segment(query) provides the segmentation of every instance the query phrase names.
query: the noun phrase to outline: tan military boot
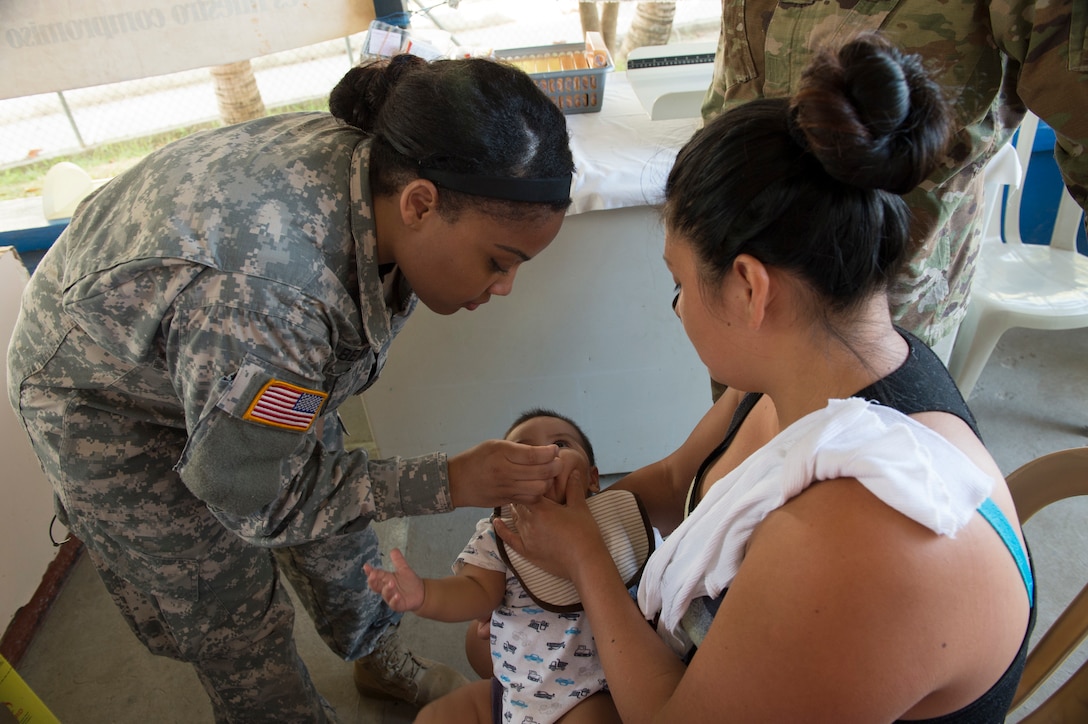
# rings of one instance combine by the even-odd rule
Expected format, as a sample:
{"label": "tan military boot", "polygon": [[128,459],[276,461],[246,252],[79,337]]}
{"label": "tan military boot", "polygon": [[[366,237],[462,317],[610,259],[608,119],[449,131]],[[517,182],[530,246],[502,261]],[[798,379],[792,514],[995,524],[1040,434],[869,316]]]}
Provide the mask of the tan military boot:
{"label": "tan military boot", "polygon": [[365,696],[382,699],[397,699],[421,707],[467,683],[467,679],[455,669],[441,663],[416,656],[406,648],[400,638],[396,627],[392,627],[383,636],[374,650],[368,655],[354,662],[354,681],[359,692]]}

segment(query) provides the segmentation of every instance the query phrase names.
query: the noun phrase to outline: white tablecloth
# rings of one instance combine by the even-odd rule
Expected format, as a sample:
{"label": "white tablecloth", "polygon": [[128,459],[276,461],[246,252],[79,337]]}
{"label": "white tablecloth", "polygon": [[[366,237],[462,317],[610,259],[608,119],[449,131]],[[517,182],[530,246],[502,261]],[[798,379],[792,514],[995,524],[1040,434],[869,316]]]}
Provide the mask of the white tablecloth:
{"label": "white tablecloth", "polygon": [[571,214],[661,203],[665,181],[679,148],[687,141],[699,125],[699,118],[653,122],[637,98],[624,73],[614,72],[606,76],[604,101],[599,112],[567,116],[576,168]]}

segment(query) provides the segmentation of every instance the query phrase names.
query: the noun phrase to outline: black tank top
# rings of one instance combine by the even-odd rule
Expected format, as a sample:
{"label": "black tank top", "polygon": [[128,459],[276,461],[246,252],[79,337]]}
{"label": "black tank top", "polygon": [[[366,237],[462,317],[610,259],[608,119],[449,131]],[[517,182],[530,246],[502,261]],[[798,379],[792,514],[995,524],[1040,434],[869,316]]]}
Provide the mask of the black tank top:
{"label": "black tank top", "polygon": [[[909,345],[908,357],[900,368],[854,395],[897,410],[906,414],[935,411],[950,413],[962,419],[981,440],[981,435],[976,421],[943,363],[921,340],[905,330],[896,328]],[[1036,609],[1032,604],[1027,629],[1018,653],[1006,671],[987,692],[970,704],[952,713],[931,719],[902,721],[911,724],[999,724],[1004,722],[1024,669],[1030,636],[1035,623]],[[699,500],[696,492],[706,471],[730,446],[739,428],[760,398],[762,393],[750,393],[745,395],[734,414],[722,443],[704,460],[695,477],[688,498],[687,512],[691,514]],[[705,597],[692,604],[705,610],[706,615],[713,618],[728,589],[714,599]],[[687,659],[694,655],[694,647]]]}

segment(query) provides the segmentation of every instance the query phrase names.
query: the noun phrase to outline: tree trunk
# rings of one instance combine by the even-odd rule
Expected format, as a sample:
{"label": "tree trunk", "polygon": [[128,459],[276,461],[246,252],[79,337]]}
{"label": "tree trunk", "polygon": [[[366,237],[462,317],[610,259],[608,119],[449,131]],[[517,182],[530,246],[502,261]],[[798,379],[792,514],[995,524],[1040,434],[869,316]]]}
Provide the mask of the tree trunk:
{"label": "tree trunk", "polygon": [[228,125],[265,116],[266,111],[255,79],[250,61],[244,61],[212,67],[211,72],[215,86],[217,100],[221,118],[224,124]]}
{"label": "tree trunk", "polygon": [[612,55],[615,55],[617,50],[616,43],[617,23],[619,12],[620,2],[611,0],[602,3],[601,12],[601,32],[606,45]]}
{"label": "tree trunk", "polygon": [[[617,22],[620,4],[619,0],[610,0],[600,3],[590,0],[580,0],[579,5],[580,18],[583,34],[590,31],[599,31],[611,55],[616,56],[616,44]],[[599,10],[598,5],[602,6]]]}
{"label": "tree trunk", "polygon": [[600,32],[600,19],[596,2],[592,1],[579,1],[579,8],[580,18],[583,35],[587,32],[596,31]]}
{"label": "tree trunk", "polygon": [[617,62],[623,62],[632,49],[645,46],[664,45],[668,43],[675,14],[676,1],[639,2],[636,7],[636,11],[629,30],[622,45]]}

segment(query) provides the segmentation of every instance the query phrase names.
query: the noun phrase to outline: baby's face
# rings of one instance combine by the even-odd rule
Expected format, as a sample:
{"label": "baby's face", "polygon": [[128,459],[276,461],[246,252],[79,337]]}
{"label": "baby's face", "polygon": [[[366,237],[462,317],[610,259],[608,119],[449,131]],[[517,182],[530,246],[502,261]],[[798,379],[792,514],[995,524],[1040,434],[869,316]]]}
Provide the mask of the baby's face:
{"label": "baby's face", "polygon": [[545,493],[545,497],[561,503],[565,502],[564,490],[571,471],[580,470],[587,485],[587,494],[599,491],[599,477],[597,467],[590,465],[588,455],[581,437],[575,428],[565,421],[554,417],[541,416],[529,419],[511,430],[506,439],[520,443],[539,446],[556,444],[559,448],[559,457],[563,464],[561,474],[552,481],[550,488]]}

